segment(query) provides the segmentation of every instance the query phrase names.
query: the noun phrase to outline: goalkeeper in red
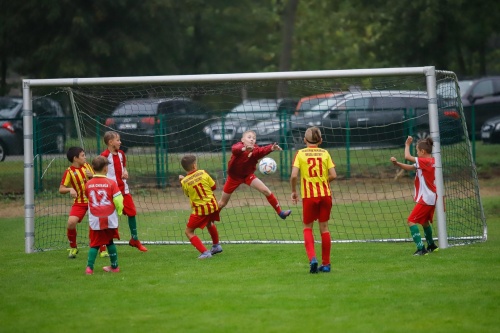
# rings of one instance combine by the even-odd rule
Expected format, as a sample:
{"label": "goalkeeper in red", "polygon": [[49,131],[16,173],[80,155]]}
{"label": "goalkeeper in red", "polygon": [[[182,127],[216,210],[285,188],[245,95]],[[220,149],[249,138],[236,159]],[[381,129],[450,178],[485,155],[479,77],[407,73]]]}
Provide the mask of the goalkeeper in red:
{"label": "goalkeeper in red", "polygon": [[123,210],[123,196],[116,182],[106,177],[109,162],[104,156],[98,156],[92,160],[92,166],[95,172],[94,178],[87,182],[85,192],[89,202],[89,232],[90,246],[86,271],[87,276],[93,274],[94,265],[100,246],[106,245],[108,250],[111,266],[102,267],[105,272],[111,272],[115,273],[119,272],[117,250],[115,245],[112,239],[119,239],[118,224],[118,215],[121,215]]}
{"label": "goalkeeper in red", "polygon": [[222,195],[219,204],[220,209],[224,208],[227,204],[232,194],[241,184],[245,184],[257,190],[265,196],[268,202],[282,219],[286,219],[291,214],[291,210],[282,210],[280,205],[276,197],[271,191],[254,173],[259,160],[274,151],[283,149],[275,143],[260,147],[256,143],[256,134],[253,130],[248,130],[243,133],[241,141],[232,146],[232,155],[228,164],[227,175],[227,179],[224,185]]}
{"label": "goalkeeper in red", "polygon": [[[291,199],[295,205],[299,199],[296,189],[298,182],[299,171],[301,178],[300,186],[303,210],[303,230],[305,250],[309,260],[310,266],[310,273],[318,273],[318,271],[327,273],[331,271],[330,255],[331,251],[331,237],[328,226],[332,207],[332,195],[330,184],[337,176],[335,169],[335,165],[328,151],[318,147],[322,142],[321,131],[316,127],[311,127],[306,130],[304,140],[307,147],[298,151],[297,152],[293,161],[290,181],[291,187]],[[313,222],[318,219],[321,238],[321,251],[322,265],[318,268],[318,261],[316,257],[313,230]]]}
{"label": "goalkeeper in red", "polygon": [[[215,221],[220,221],[218,204],[214,194],[216,188],[216,184],[209,174],[203,170],[198,170],[196,156],[192,155],[186,155],[181,159],[181,164],[187,175],[179,175],[179,179],[181,183],[184,193],[190,200],[192,211],[185,230],[185,233],[192,245],[201,253],[198,259],[205,259],[210,258],[214,255],[223,251],[219,241],[219,237],[217,229],[215,225]],[[196,228],[203,229],[206,227],[211,237],[213,245],[209,251],[195,233]]]}
{"label": "goalkeeper in red", "polygon": [[[431,156],[433,144],[432,138],[422,139],[418,141],[416,145],[417,157],[412,156],[410,152],[410,148],[413,138],[409,135],[405,143],[405,159],[415,164],[406,164],[398,162],[395,157],[391,157],[391,162],[402,169],[409,171],[416,171],[414,185],[414,200],[416,204],[407,220],[411,235],[417,247],[414,256],[421,256],[438,250],[438,246],[434,242],[431,224],[433,219],[437,197],[435,182],[435,159]],[[418,226],[418,224],[422,225],[427,245],[427,250],[424,246]]]}

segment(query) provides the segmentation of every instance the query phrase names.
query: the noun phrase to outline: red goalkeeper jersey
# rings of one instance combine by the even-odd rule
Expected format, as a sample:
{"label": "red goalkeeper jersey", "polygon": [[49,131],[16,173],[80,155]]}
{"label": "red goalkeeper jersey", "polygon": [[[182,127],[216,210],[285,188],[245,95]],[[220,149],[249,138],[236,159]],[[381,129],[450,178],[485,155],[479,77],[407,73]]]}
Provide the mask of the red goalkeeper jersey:
{"label": "red goalkeeper jersey", "polygon": [[244,146],[243,142],[238,142],[232,146],[232,155],[228,164],[228,170],[227,172],[230,177],[236,180],[244,180],[248,176],[256,171],[256,166],[259,160],[265,156],[272,152],[273,145],[269,145],[262,147],[257,146],[259,145],[254,145],[253,151],[241,151]]}

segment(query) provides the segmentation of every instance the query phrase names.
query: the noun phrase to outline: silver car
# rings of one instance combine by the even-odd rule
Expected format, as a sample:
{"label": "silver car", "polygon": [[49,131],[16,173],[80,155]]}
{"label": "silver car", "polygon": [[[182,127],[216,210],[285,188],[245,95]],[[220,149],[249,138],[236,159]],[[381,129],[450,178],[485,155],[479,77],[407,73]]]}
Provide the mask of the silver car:
{"label": "silver car", "polygon": [[[255,124],[260,121],[276,117],[283,113],[288,114],[294,113],[298,100],[294,99],[286,99],[280,100],[268,99],[246,100],[232,109],[229,113],[219,120],[206,126],[203,131],[210,139],[211,145],[216,148],[221,147],[230,147],[235,143],[240,141],[242,135],[245,131],[250,129],[255,130]],[[259,137],[257,132],[257,143],[260,144]]]}

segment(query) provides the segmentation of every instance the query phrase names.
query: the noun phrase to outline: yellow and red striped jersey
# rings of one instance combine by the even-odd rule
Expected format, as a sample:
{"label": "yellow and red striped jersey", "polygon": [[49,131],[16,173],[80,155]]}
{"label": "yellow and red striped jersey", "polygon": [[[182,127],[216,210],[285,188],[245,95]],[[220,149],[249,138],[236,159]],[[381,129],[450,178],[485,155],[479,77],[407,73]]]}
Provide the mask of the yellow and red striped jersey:
{"label": "yellow and red striped jersey", "polygon": [[185,194],[190,200],[193,214],[201,216],[210,214],[218,211],[218,204],[214,194],[214,192],[216,185],[214,181],[206,171],[202,170],[196,170],[188,174],[181,180],[182,187]]}
{"label": "yellow and red striped jersey", "polygon": [[61,185],[68,187],[72,187],[77,192],[77,196],[74,200],[74,203],[88,203],[87,197],[85,195],[85,184],[88,180],[86,174],[86,170],[89,170],[94,175],[94,171],[91,166],[86,162],[82,167],[78,168],[71,166],[66,169],[64,173],[61,181]]}
{"label": "yellow and red striped jersey", "polygon": [[325,150],[320,148],[315,147],[313,148],[305,148],[298,151],[294,157],[293,166],[299,169],[301,177],[301,194],[302,198],[309,198],[331,196],[331,191],[328,179],[329,170],[335,166],[329,153]]}

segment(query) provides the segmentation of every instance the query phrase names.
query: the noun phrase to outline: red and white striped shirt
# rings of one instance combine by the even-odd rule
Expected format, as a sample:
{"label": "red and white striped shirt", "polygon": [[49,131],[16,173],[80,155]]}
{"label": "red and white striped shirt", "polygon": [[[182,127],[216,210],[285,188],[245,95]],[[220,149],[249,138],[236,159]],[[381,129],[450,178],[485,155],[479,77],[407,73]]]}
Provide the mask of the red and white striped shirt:
{"label": "red and white striped shirt", "polygon": [[116,154],[111,153],[107,148],[101,155],[107,158],[109,162],[107,175],[106,176],[116,182],[122,194],[129,194],[129,188],[126,180],[122,178],[123,171],[126,167],[126,158],[125,154],[122,150],[118,150]]}
{"label": "red and white striped shirt", "polygon": [[435,182],[435,158],[419,158],[415,158],[415,162],[416,172],[414,184],[415,187],[414,192],[414,201],[421,204],[434,206],[436,204],[437,196]]}

